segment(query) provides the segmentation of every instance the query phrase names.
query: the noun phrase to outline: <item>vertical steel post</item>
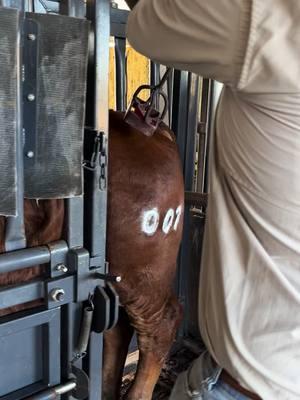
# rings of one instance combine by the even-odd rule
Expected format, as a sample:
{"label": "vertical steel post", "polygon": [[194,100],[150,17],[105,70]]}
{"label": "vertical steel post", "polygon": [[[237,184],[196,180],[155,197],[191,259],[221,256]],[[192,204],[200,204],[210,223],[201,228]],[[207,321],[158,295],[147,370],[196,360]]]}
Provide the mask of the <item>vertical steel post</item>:
{"label": "vertical steel post", "polygon": [[[84,208],[83,197],[77,197],[65,200],[66,208],[66,231],[65,233],[66,239],[70,248],[81,247],[83,246],[83,210]],[[84,17],[84,4],[83,0],[61,0],[59,4],[59,10],[60,14],[68,15],[74,17]]]}
{"label": "vertical steel post", "polygon": [[204,193],[206,182],[207,165],[208,145],[209,127],[210,113],[212,100],[212,96],[213,82],[209,79],[203,79],[201,98],[201,110],[200,121],[198,126],[199,142],[199,149],[197,171],[197,181],[196,188],[198,193]]}
{"label": "vertical steel post", "polygon": [[127,107],[126,81],[126,73],[125,75],[126,67],[126,39],[118,37],[115,37],[115,55],[116,77],[116,107],[118,111],[125,111]]}
{"label": "vertical steel post", "polygon": [[[150,84],[153,85],[153,86],[158,84],[160,80],[160,64],[152,61],[150,63]],[[159,110],[159,99],[157,96],[154,103],[155,109]]]}
{"label": "vertical steel post", "polygon": [[[192,208],[189,212],[188,228],[189,236],[184,232],[182,251],[185,255],[182,261],[186,263],[184,270],[187,271],[187,285],[185,289],[186,297],[186,306],[189,311],[186,315],[184,323],[184,335],[189,337],[198,338],[200,337],[197,321],[198,317],[198,303],[197,303],[199,288],[200,267],[201,263],[203,235],[204,235],[205,213],[200,209]],[[198,161],[196,190],[200,193],[207,193],[209,190],[208,167],[210,146],[214,139],[215,119],[217,106],[222,86],[216,82],[205,79],[202,86],[201,111],[200,121],[198,124],[198,134],[200,134],[200,140]],[[184,177],[187,179],[186,184],[191,184],[192,170]],[[195,92],[190,91],[190,101],[194,102]],[[190,148],[195,147],[194,139],[188,141]],[[186,159],[191,158],[191,151],[189,156],[186,149]],[[190,186],[190,190],[194,192],[194,187]]]}
{"label": "vertical steel post", "polygon": [[[21,40],[23,27],[24,15],[25,14],[21,13],[19,23],[19,31],[17,47],[18,51],[18,71],[16,79],[17,88],[17,113],[18,117],[16,123],[16,132],[17,136],[16,147],[16,158],[17,180],[17,217],[8,217],[6,222],[5,245],[5,251],[11,251],[27,247],[26,243],[24,223],[24,171],[23,148],[23,129],[22,106],[22,51]],[[25,1],[7,1],[3,0],[2,2],[3,6],[17,8],[21,11],[24,11]]]}
{"label": "vertical steel post", "polygon": [[[62,376],[64,380],[68,380],[70,377],[70,364],[73,359],[77,340],[79,334],[82,305],[81,303],[70,303],[62,307],[62,328],[61,332],[62,348],[61,366]],[[66,208],[66,222],[65,237],[68,243],[70,249],[83,247],[84,235],[84,223],[83,219],[84,209],[84,201],[83,197],[75,197],[65,200]],[[61,0],[59,10],[60,14],[68,15],[74,17],[83,17],[85,8],[83,0]],[[82,361],[78,360],[75,367],[82,368]],[[73,398],[69,393],[63,396],[63,398]]]}
{"label": "vertical steel post", "polygon": [[67,15],[72,17],[76,17],[83,18],[85,15],[85,5],[84,0],[60,0],[59,5],[59,13],[63,15]]}
{"label": "vertical steel post", "polygon": [[[199,77],[185,71],[174,71],[173,105],[172,110],[172,128],[176,135],[180,155],[183,167],[183,171],[185,180],[185,191],[192,191],[194,186],[195,145],[196,132],[197,132],[199,100]],[[185,308],[187,306],[189,270],[190,244],[190,214],[189,205],[186,205],[184,215],[184,225],[182,242],[178,260],[178,269],[176,283],[177,293]],[[188,323],[188,317],[186,312],[186,316],[179,335],[185,335]]]}
{"label": "vertical steel post", "polygon": [[185,165],[185,186],[187,191],[193,191],[195,187],[195,164],[196,148],[195,148],[199,114],[200,87],[200,79],[197,75],[190,73],[189,75],[188,98],[188,109],[186,137]]}
{"label": "vertical steel post", "polygon": [[[182,164],[184,170],[186,149],[186,128],[188,104],[188,72],[182,72],[175,69],[174,74],[173,100],[172,109],[172,129],[175,134]],[[178,265],[176,277],[176,291],[181,303],[185,306],[185,298],[186,294],[185,290],[186,286],[186,277],[184,273],[184,266],[182,265],[182,261],[185,247],[185,243],[183,240],[177,262]],[[183,239],[186,235],[186,223],[188,216],[185,206],[184,219],[184,224]],[[182,327],[178,333],[182,337],[183,333]]]}
{"label": "vertical steel post", "polygon": [[110,19],[111,19],[110,30],[110,35],[114,38],[115,42],[115,63],[116,79],[115,77],[116,85],[116,109],[119,111],[123,111],[127,109],[127,82],[126,71],[127,67],[126,62],[126,34],[125,30],[127,19],[129,13],[127,10],[123,10],[119,9],[117,3],[111,0]]}
{"label": "vertical steel post", "polygon": [[208,123],[208,133],[207,150],[207,154],[205,167],[204,186],[204,192],[209,192],[209,169],[208,169],[210,154],[210,150],[212,146],[214,140],[215,122],[219,100],[223,89],[223,84],[215,81],[212,81],[211,93],[211,97],[210,102],[211,102]]}
{"label": "vertical steel post", "polygon": [[174,71],[173,69],[168,78],[167,85],[167,94],[169,103],[168,112],[168,125],[171,126],[172,122],[173,109],[172,104],[173,106],[173,95],[174,77]]}
{"label": "vertical steel post", "polygon": [[[86,170],[85,220],[86,224],[85,231],[87,235],[86,246],[90,253],[92,258],[96,256],[100,266],[104,267],[106,259],[106,230],[107,208],[107,179],[108,137],[108,88],[110,21],[110,0],[87,0],[87,17],[92,23],[93,36],[91,42],[92,46],[88,74],[87,124],[90,128],[86,133],[86,142],[92,142],[99,138],[101,139],[100,150],[95,146],[93,151],[97,151],[95,167],[93,171]],[[102,387],[102,379],[101,375],[102,367],[102,345],[103,335],[92,332],[90,339],[87,357],[84,360],[83,365],[90,379],[90,400],[97,400],[101,399]]]}
{"label": "vertical steel post", "polygon": [[151,61],[150,64],[150,84],[152,85],[156,85],[159,83],[160,79],[160,64],[159,64],[155,62]]}
{"label": "vertical steel post", "polygon": [[[101,133],[101,152],[95,156],[97,157],[96,167],[93,172],[87,170],[86,177],[86,213],[89,217],[89,222],[86,228],[87,237],[86,246],[90,252],[92,257],[100,257],[105,263],[106,231],[107,187],[107,168],[108,146],[108,90],[109,56],[110,18],[110,4],[109,0],[87,0],[87,18],[92,22],[93,32],[91,55],[88,77],[88,83],[87,124],[96,135]],[[92,132],[87,132],[87,141],[89,134],[91,137]]]}

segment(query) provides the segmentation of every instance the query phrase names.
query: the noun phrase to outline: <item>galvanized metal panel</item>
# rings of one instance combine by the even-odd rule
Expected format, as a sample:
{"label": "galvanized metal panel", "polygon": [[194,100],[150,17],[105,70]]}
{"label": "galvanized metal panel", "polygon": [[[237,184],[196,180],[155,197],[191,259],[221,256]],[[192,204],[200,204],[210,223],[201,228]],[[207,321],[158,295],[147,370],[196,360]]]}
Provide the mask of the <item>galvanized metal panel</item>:
{"label": "galvanized metal panel", "polygon": [[17,171],[16,164],[17,136],[18,84],[17,75],[19,70],[18,47],[19,38],[18,37],[19,13],[16,9],[0,8],[0,144],[0,167],[1,171],[0,178],[0,215],[13,216],[17,216]]}
{"label": "galvanized metal panel", "polygon": [[39,356],[33,357],[34,354],[38,355],[42,355],[43,351],[43,326],[38,326],[15,332],[7,336],[0,337],[1,360],[6,360],[6,362],[0,362],[0,396],[4,395],[39,381],[43,380],[43,359]]}
{"label": "galvanized metal panel", "polygon": [[37,39],[39,43],[38,68],[38,82],[36,102],[37,112],[36,139],[36,153],[31,159],[25,158],[25,198],[67,198],[82,195],[82,155],[84,116],[88,50],[88,43],[89,23],[82,19],[63,16],[27,13],[27,17],[37,22],[39,26],[39,33]]}
{"label": "galvanized metal panel", "polygon": [[[61,350],[60,341],[60,309],[58,309],[36,313],[21,317],[14,320],[10,320],[6,316],[0,326],[0,344],[1,352],[0,375],[0,396],[8,395],[10,392],[24,388],[28,386],[29,394],[31,385],[43,382],[43,386],[37,385],[36,390],[44,389],[51,385],[56,385],[60,383],[60,354]],[[20,398],[16,392],[14,399]]]}

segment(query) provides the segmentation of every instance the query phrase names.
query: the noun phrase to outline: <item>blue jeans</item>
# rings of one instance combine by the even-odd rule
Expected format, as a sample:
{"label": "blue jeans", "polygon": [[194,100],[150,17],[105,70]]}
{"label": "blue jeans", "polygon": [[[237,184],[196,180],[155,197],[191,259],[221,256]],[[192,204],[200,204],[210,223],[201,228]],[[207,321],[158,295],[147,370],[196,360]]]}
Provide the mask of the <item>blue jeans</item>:
{"label": "blue jeans", "polygon": [[191,399],[196,400],[246,400],[249,398],[240,393],[221,380],[219,379],[222,369],[214,364],[211,357],[206,350],[197,360],[195,360],[188,370],[179,375],[173,389],[169,400],[187,400]]}

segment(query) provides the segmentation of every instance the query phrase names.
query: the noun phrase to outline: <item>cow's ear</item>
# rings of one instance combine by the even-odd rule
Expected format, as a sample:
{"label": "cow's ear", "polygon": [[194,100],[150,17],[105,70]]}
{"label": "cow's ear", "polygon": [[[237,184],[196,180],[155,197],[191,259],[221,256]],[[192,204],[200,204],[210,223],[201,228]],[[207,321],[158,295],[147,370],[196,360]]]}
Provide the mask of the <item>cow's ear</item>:
{"label": "cow's ear", "polygon": [[125,0],[129,8],[132,10],[134,7],[138,2],[138,0]]}

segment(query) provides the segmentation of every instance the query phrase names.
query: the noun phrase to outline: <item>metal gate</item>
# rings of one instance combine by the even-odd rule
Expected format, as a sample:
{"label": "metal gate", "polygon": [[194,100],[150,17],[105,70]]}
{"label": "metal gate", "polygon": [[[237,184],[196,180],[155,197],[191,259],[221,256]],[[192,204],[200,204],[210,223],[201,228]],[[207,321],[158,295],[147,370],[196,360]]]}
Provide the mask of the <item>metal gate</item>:
{"label": "metal gate", "polygon": [[[43,299],[43,306],[0,318],[0,399],[31,399],[58,398],[62,395],[100,400],[101,393],[102,332],[116,322],[118,307],[117,298],[106,279],[108,268],[105,255],[106,229],[108,117],[108,68],[110,25],[110,0],[51,0],[0,0],[0,180],[0,214],[7,217],[5,244],[6,253],[0,255],[0,274],[20,270],[38,265],[47,265],[47,277],[31,282],[0,288],[0,310],[16,305]],[[45,246],[27,248],[24,229],[24,197],[38,199],[64,198],[66,206],[65,239]],[[87,336],[85,329],[91,321],[89,303],[90,294],[98,292],[97,329]],[[89,344],[86,350],[88,336]]]}

